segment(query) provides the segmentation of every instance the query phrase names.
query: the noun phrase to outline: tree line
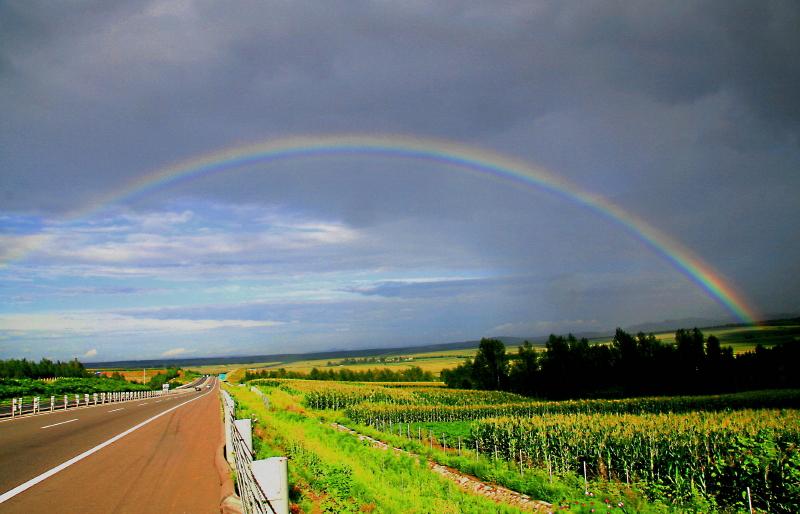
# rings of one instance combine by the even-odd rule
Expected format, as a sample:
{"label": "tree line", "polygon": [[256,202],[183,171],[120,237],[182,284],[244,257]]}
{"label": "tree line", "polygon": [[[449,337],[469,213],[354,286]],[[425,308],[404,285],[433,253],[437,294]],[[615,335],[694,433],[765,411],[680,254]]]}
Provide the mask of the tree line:
{"label": "tree line", "polygon": [[[25,359],[16,359],[0,360],[0,378],[21,379],[66,378],[85,378],[94,377],[77,358],[66,362],[58,361],[54,362],[48,359],[44,358],[38,362]],[[145,385],[154,390],[160,390],[164,383],[175,378],[179,375],[179,368],[169,368],[163,373],[159,373],[152,377]],[[125,377],[116,370],[107,379],[126,381]],[[130,383],[139,384],[137,380],[131,380]]]}
{"label": "tree line", "polygon": [[800,360],[800,344],[781,343],[770,349],[757,345],[754,351],[735,355],[731,347],[723,347],[714,335],[706,336],[698,329],[676,331],[674,344],[662,342],[652,334],[639,333],[634,336],[618,328],[610,345],[590,345],[587,339],[573,336],[549,335],[544,352],[539,352],[527,341],[519,347],[516,354],[507,355],[504,343],[496,339],[482,339],[476,356],[455,368],[441,371],[441,379],[451,388],[506,390],[530,396],[558,399],[584,397],[613,397],[670,394],[691,394],[718,393],[767,388],[800,387],[800,375],[797,371],[797,364]]}
{"label": "tree line", "polygon": [[58,361],[54,362],[43,357],[38,363],[34,361],[30,361],[26,359],[16,359],[0,360],[0,378],[29,378],[36,379],[62,377],[86,377],[90,376],[83,364],[76,359],[66,362]]}
{"label": "tree line", "polygon": [[378,382],[428,382],[437,380],[430,371],[423,371],[419,366],[413,366],[402,370],[394,371],[388,368],[378,369],[354,370],[345,368],[336,370],[321,370],[313,367],[309,373],[293,371],[287,371],[284,367],[276,370],[246,371],[244,378],[245,381],[262,378],[283,378],[316,380],[339,381]]}

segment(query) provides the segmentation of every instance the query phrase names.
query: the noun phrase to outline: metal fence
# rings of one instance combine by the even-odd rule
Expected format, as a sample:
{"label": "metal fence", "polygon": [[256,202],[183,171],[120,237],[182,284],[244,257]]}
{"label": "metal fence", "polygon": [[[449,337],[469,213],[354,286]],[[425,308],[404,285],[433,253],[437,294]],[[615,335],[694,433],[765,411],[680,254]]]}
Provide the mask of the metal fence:
{"label": "metal fence", "polygon": [[47,397],[36,396],[30,397],[16,397],[0,401],[0,418],[15,418],[20,416],[44,413],[102,404],[115,403],[133,400],[138,400],[162,396],[164,391],[124,391],[122,392],[110,392],[56,395]]}
{"label": "metal fence", "polygon": [[225,418],[226,452],[228,460],[235,468],[237,477],[237,487],[245,514],[289,514],[287,457],[274,457],[255,461],[252,443],[252,427],[250,418],[235,420],[235,402],[228,392],[222,390],[222,398]]}

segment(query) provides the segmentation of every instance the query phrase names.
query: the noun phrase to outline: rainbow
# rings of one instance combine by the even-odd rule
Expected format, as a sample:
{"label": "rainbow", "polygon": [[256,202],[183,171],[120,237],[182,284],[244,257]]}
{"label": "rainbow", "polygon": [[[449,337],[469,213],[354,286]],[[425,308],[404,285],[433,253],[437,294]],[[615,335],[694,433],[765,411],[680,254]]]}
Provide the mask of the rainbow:
{"label": "rainbow", "polygon": [[740,320],[745,323],[755,323],[758,316],[738,291],[716,271],[688,249],[651,225],[604,198],[586,191],[543,169],[493,152],[443,140],[393,135],[320,135],[282,138],[225,149],[173,164],[145,175],[72,215],[79,218],[89,216],[114,203],[131,199],[162,187],[210,174],[252,165],[299,158],[341,156],[375,156],[419,160],[442,164],[458,170],[540,189],[583,206],[622,226],[653,250],[662,256]]}

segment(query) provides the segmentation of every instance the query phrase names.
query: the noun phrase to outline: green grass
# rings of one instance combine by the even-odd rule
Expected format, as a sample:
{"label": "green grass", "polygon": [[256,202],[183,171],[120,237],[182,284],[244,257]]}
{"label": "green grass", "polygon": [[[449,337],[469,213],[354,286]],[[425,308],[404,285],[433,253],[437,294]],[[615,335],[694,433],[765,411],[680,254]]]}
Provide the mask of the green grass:
{"label": "green grass", "polygon": [[[585,497],[582,479],[574,475],[550,477],[546,470],[525,468],[521,473],[515,464],[500,460],[495,461],[464,451],[460,457],[455,450],[445,451],[438,447],[361,426],[354,427],[359,431],[419,455],[414,457],[374,448],[350,434],[334,430],[329,423],[340,415],[333,411],[315,411],[301,405],[302,396],[277,387],[261,387],[269,399],[269,412],[257,395],[242,387],[227,387],[239,404],[238,417],[249,416],[258,420],[254,432],[259,438],[255,446],[259,458],[280,454],[290,456],[290,482],[293,488],[293,502],[307,512],[472,512],[520,512],[515,507],[497,504],[485,498],[465,492],[450,481],[428,470],[427,461],[432,460],[480,478],[564,507],[565,512],[608,512],[668,512],[668,507],[648,503],[638,494],[617,484],[591,483],[594,496]],[[441,424],[424,424],[432,430],[458,434],[469,428],[467,423]]]}
{"label": "green grass", "polygon": [[[569,472],[558,476],[549,474],[547,470],[536,468],[520,467],[515,463],[500,459],[493,459],[464,448],[461,453],[449,445],[446,451],[439,445],[442,439],[436,439],[432,447],[429,440],[419,441],[381,431],[362,425],[354,425],[357,431],[388,443],[396,447],[405,449],[430,460],[457,469],[463,473],[477,477],[484,481],[501,485],[507,488],[553,504],[559,510],[570,512],[591,512],[600,511],[649,513],[670,512],[671,507],[658,503],[650,503],[641,495],[623,484],[603,481],[590,481],[588,488],[590,495],[586,496],[583,478]],[[449,431],[456,433],[463,429],[463,423],[450,423],[450,425],[462,425],[462,427],[454,429],[446,427],[447,423],[432,424],[441,431]],[[606,510],[606,500],[611,508]],[[622,503],[623,508],[618,507]]]}
{"label": "green grass", "polygon": [[303,408],[297,398],[281,390],[267,388],[272,408],[268,413],[259,397],[245,388],[229,387],[239,406],[238,416],[253,416],[258,420],[255,433],[259,435],[258,458],[279,452],[290,457],[291,486],[307,486],[306,493],[294,499],[305,510],[313,506],[324,512],[359,512],[405,513],[422,512],[483,514],[488,512],[509,513],[519,512],[517,508],[497,504],[485,498],[465,493],[453,483],[429,470],[424,462],[408,456],[380,450],[367,445],[351,435],[334,430],[323,419]]}

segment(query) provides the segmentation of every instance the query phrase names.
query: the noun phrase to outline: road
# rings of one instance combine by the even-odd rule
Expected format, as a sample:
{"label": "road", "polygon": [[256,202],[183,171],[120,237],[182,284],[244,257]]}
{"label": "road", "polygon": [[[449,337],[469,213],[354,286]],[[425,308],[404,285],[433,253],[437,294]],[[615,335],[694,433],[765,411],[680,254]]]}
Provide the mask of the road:
{"label": "road", "polygon": [[218,386],[214,380],[214,388],[157,398],[95,406],[0,422],[0,512],[152,513],[219,513],[224,476],[219,465],[218,454],[222,441]]}

